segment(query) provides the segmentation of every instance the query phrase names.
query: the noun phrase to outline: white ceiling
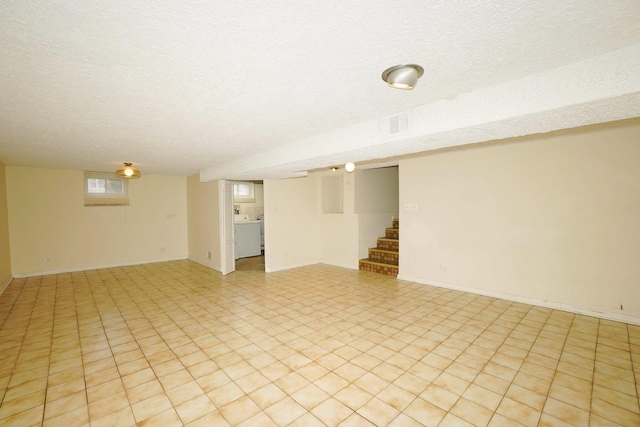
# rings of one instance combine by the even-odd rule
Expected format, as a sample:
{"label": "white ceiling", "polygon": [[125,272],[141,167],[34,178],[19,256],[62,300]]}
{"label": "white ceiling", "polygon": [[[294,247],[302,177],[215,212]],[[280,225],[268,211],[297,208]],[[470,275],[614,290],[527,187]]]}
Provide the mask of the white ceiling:
{"label": "white ceiling", "polygon": [[[145,174],[191,175],[201,171],[201,179],[256,179],[287,176],[352,160],[357,162],[443,147],[640,116],[640,2],[636,0],[518,0],[484,1],[420,0],[318,1],[194,1],[113,0],[93,3],[85,0],[39,1],[5,0],[0,5],[0,162],[10,165],[105,171],[113,171],[129,160]],[[413,92],[390,89],[379,77],[386,67],[407,62],[422,64],[426,72]],[[409,112],[409,132],[391,137],[385,134],[385,118],[400,112]]]}

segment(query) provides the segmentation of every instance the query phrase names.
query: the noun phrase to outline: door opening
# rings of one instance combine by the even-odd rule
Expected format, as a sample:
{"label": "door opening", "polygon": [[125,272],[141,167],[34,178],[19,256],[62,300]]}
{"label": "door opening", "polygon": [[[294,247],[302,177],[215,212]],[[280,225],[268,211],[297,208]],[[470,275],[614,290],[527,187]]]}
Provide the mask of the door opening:
{"label": "door opening", "polygon": [[232,209],[234,220],[234,257],[236,270],[254,270],[265,271],[264,226],[264,200],[263,181],[235,181],[234,185]]}

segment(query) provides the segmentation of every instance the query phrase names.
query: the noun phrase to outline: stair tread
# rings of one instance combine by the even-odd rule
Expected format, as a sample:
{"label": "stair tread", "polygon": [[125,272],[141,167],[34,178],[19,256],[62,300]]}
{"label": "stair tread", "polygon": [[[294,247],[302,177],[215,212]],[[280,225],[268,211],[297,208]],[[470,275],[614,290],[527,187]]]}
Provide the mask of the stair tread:
{"label": "stair tread", "polygon": [[387,266],[392,266],[396,267],[399,265],[392,262],[388,262],[381,260],[376,260],[369,258],[364,258],[366,259],[362,259],[358,260],[361,262],[365,262]]}
{"label": "stair tread", "polygon": [[394,277],[398,276],[399,270],[399,221],[395,218],[392,223],[392,227],[385,227],[385,236],[377,238],[377,246],[373,248],[369,248],[369,252],[370,258],[359,259],[359,269]]}
{"label": "stair tread", "polygon": [[375,247],[373,248],[369,248],[369,250],[388,253],[398,254],[399,252],[398,250],[394,250],[383,248],[379,248]]}

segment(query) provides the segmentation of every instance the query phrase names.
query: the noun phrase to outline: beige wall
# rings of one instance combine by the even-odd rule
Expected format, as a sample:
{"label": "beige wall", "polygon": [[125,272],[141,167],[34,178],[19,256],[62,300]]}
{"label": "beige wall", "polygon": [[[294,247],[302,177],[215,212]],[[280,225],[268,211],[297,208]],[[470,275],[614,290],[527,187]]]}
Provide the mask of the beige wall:
{"label": "beige wall", "polygon": [[399,172],[397,167],[387,167],[372,169],[356,170],[355,212],[360,213],[385,213],[398,214],[399,206]]}
{"label": "beige wall", "polygon": [[322,207],[322,176],[342,176],[343,196],[343,213],[322,213],[322,209],[319,210],[319,219],[321,254],[321,263],[329,264],[354,269],[358,269],[358,243],[359,221],[358,216],[355,212],[355,199],[356,177],[354,173],[346,173],[343,168],[336,171],[317,172],[317,189],[318,205]]}
{"label": "beige wall", "polygon": [[377,238],[383,236],[385,228],[392,226],[393,217],[398,218],[399,202],[399,174],[398,167],[387,167],[374,169],[356,170],[355,210],[358,214],[359,227],[358,234],[358,258],[368,258],[368,249],[377,246]]}
{"label": "beige wall", "polygon": [[[83,203],[83,172],[75,170],[58,170],[7,166],[7,186],[12,269],[14,276],[34,275],[52,272],[68,271],[187,258],[186,178],[173,176],[145,175],[140,179],[129,181],[130,206],[85,207]],[[168,214],[175,214],[175,218],[169,219]]]}
{"label": "beige wall", "polygon": [[[342,170],[311,173],[305,182],[305,197],[312,195],[316,198],[314,205],[317,211],[304,213],[301,218],[305,227],[315,228],[319,231],[318,236],[312,244],[319,245],[319,255],[315,261],[358,270],[358,259],[368,257],[367,248],[376,246],[376,238],[384,235],[384,227],[391,227],[393,215],[398,215],[398,168],[385,168],[383,169],[373,169],[348,173]],[[342,176],[343,213],[322,213],[323,181],[324,176]],[[289,201],[294,212],[301,208],[308,209],[311,205],[303,206],[296,199]],[[281,259],[282,255],[267,247],[267,254]],[[311,187],[310,183],[315,183],[315,187]],[[265,216],[270,216],[270,210]],[[275,236],[281,236],[278,231]]]}
{"label": "beige wall", "polygon": [[7,204],[6,181],[6,174],[5,165],[0,162],[0,293],[12,279],[11,261],[9,237],[8,212]]}
{"label": "beige wall", "polygon": [[318,176],[313,174],[307,177],[278,180],[264,180],[265,222],[265,265],[266,271],[275,271],[305,265],[318,263],[321,256],[321,235],[319,225],[319,215],[320,209],[318,195]]}
{"label": "beige wall", "polygon": [[400,162],[400,204],[417,203],[420,209],[415,212],[400,212],[401,234],[400,245],[400,277],[408,280],[472,289],[484,294],[510,296],[514,299],[559,305],[586,311],[605,313],[606,317],[640,321],[640,166],[640,125],[632,122],[613,127],[582,130],[506,143],[498,143],[439,152]]}
{"label": "beige wall", "polygon": [[[201,183],[198,174],[187,178],[188,224],[188,257],[192,260],[220,271],[221,267],[220,250],[220,219],[219,198],[218,181]],[[211,251],[211,259],[207,258],[207,251]]]}

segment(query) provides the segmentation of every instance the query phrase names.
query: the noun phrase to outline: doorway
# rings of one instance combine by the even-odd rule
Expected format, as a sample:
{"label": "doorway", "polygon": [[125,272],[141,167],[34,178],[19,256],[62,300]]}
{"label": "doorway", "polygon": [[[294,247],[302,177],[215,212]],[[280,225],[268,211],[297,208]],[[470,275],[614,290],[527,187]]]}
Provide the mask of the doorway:
{"label": "doorway", "polygon": [[232,209],[234,221],[234,248],[235,270],[240,271],[246,270],[265,271],[264,236],[264,190],[263,181],[234,181],[233,186],[233,200]]}

